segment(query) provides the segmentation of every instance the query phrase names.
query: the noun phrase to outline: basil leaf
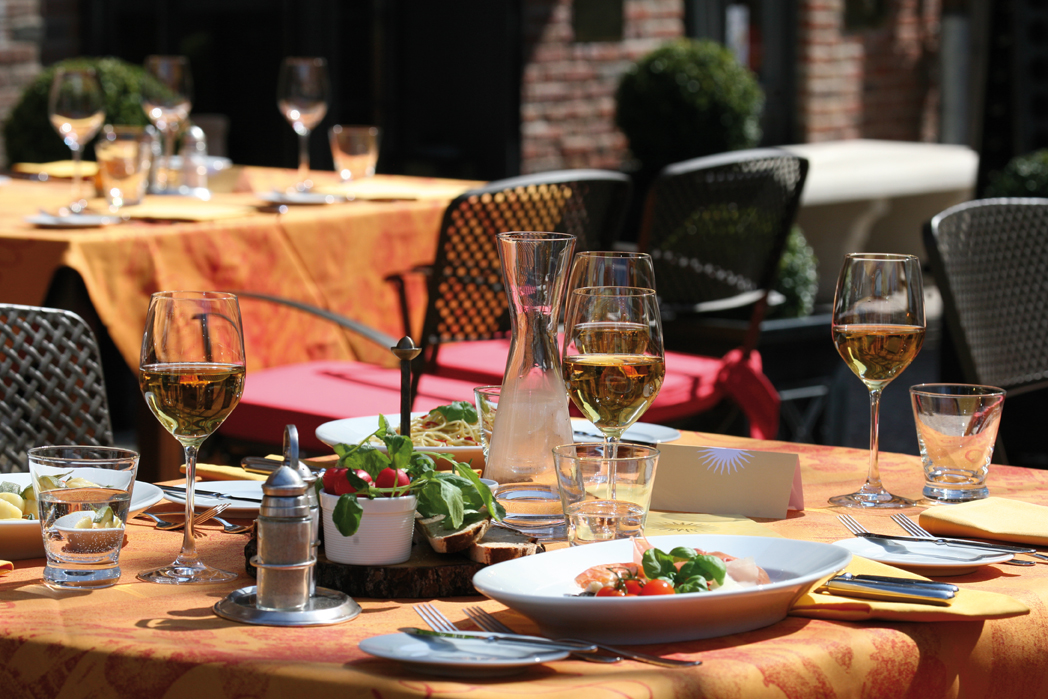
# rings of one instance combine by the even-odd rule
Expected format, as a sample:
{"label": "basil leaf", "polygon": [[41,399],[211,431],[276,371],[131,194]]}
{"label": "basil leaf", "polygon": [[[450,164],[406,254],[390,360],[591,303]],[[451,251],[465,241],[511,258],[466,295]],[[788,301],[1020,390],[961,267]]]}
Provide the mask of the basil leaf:
{"label": "basil leaf", "polygon": [[357,495],[364,496],[369,496],[370,484],[358,476],[354,470],[346,470],[346,476],[349,483],[354,489]]}
{"label": "basil leaf", "polygon": [[407,471],[413,480],[414,480],[426,473],[435,471],[435,462],[428,454],[420,452],[413,452],[410,458],[410,462]]}
{"label": "basil leaf", "polygon": [[645,551],[642,557],[642,566],[647,579],[665,578],[673,583],[677,571],[672,557],[656,548],[652,548]]}
{"label": "basil leaf", "polygon": [[387,434],[384,439],[392,465],[393,469],[407,469],[410,464],[411,456],[413,452],[413,446],[410,438],[401,435]]}
{"label": "basil leaf", "polygon": [[383,469],[391,466],[391,462],[387,453],[372,445],[361,445],[340,460],[340,467],[346,468],[351,472],[361,469],[366,471],[374,480]]}
{"label": "basil leaf", "polygon": [[354,495],[345,494],[340,497],[332,514],[332,521],[343,536],[352,536],[358,530],[363,512],[363,509]]}
{"label": "basil leaf", "polygon": [[448,422],[461,420],[469,424],[476,424],[478,421],[478,417],[475,407],[467,401],[455,401],[448,405],[439,406],[430,411],[430,415],[437,413],[441,414]]}
{"label": "basil leaf", "polygon": [[496,501],[493,494],[488,486],[482,482],[473,469],[467,465],[460,463],[456,463],[455,468],[455,472],[470,481],[476,490],[487,510],[495,520],[500,521],[506,516],[506,512],[503,506]]}
{"label": "basil leaf", "polygon": [[682,566],[678,574],[680,580],[688,580],[695,576],[700,576],[708,580],[714,580],[719,585],[723,584],[726,574],[726,566],[723,560],[718,557],[709,555],[698,555]]}
{"label": "basil leaf", "polygon": [[699,555],[695,549],[684,547],[676,547],[669,552],[669,555],[679,560],[689,560],[694,558]]}
{"label": "basil leaf", "polygon": [[454,484],[444,480],[438,481],[442,498],[447,506],[448,512],[448,517],[444,522],[445,528],[450,528],[446,525],[450,524],[452,529],[457,529],[462,526],[464,514],[464,503],[461,489]]}
{"label": "basil leaf", "polygon": [[678,594],[702,592],[708,592],[709,588],[707,580],[700,576],[694,576],[677,585],[676,590]]}
{"label": "basil leaf", "polygon": [[383,414],[379,414],[379,428],[375,434],[375,435],[381,439],[383,439],[387,433],[394,431],[390,429],[388,421]]}

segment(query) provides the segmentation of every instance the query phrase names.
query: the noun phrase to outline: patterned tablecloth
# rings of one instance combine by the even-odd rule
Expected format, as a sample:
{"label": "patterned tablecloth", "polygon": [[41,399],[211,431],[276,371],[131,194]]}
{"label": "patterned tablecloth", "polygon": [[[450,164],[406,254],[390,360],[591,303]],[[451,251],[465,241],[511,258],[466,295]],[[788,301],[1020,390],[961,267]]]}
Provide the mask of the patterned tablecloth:
{"label": "patterned tablecloth", "polygon": [[[69,183],[13,180],[0,186],[0,302],[41,305],[57,268],[70,267],[82,276],[94,307],[129,366],[137,367],[149,294],[159,290],[243,290],[289,297],[335,310],[398,337],[404,334],[395,291],[383,277],[432,262],[442,214],[453,194],[480,183],[377,175],[374,184],[390,186],[400,197],[417,196],[417,200],[355,201],[347,204],[293,207],[284,215],[258,212],[254,205],[265,204],[251,190],[265,192],[294,182],[294,173],[262,168],[244,168],[230,193],[214,194],[213,203],[249,207],[243,216],[200,222],[138,221],[97,229],[37,229],[23,219],[42,210],[53,210],[69,200]],[[249,369],[310,360],[358,358],[377,363],[395,362],[387,350],[298,311],[246,299],[242,303]],[[425,292],[423,280],[409,280],[410,307],[420,315],[413,321],[420,326]],[[172,198],[147,196],[146,204],[168,208]],[[335,180],[335,173],[314,173],[319,181]]]}
{"label": "patterned tablecloth", "polygon": [[[1009,594],[1032,609],[1029,615],[991,621],[932,623],[904,622],[844,622],[792,617],[770,627],[724,638],[643,648],[648,652],[704,659],[700,667],[671,670],[630,662],[602,666],[569,659],[533,667],[514,677],[484,680],[452,679],[410,673],[398,663],[370,657],[356,647],[362,639],[420,623],[410,606],[418,600],[359,600],[364,612],[353,621],[330,628],[290,629],[244,626],[215,617],[210,607],[232,589],[251,583],[246,577],[227,585],[174,588],[136,582],[135,572],[169,562],[178,548],[180,535],[132,525],[122,557],[123,583],[113,588],[81,594],[52,592],[40,584],[42,560],[16,562],[16,570],[0,580],[0,685],[3,697],[251,697],[524,697],[606,698],[651,697],[799,698],[804,697],[1032,697],[1048,695],[1048,564],[1030,567],[990,566],[951,580],[969,588]],[[868,455],[862,451],[686,433],[684,443],[789,451],[800,454],[808,509],[762,525],[787,538],[831,542],[847,536],[831,509],[824,506],[828,496],[854,489],[864,477]],[[1048,472],[994,466],[989,485],[994,494],[1048,505]],[[197,545],[207,562],[242,572],[245,536],[227,535],[213,529]],[[882,469],[887,486],[903,495],[918,496],[923,480],[917,457],[883,454]],[[454,621],[463,623],[463,606],[479,604],[521,632],[534,628],[529,621],[492,601],[460,598],[433,600]],[[885,514],[858,513],[858,518],[874,531],[894,531]]]}

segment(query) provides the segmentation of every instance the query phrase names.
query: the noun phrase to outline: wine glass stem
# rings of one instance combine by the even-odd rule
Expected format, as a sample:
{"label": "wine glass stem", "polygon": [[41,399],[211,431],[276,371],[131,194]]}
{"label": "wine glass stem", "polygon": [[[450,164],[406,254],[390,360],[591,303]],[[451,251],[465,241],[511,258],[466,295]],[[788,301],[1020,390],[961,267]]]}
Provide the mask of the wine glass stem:
{"label": "wine glass stem", "polygon": [[617,436],[605,434],[604,438],[603,453],[604,458],[608,460],[608,491],[610,500],[617,500],[617,460],[616,462],[618,444],[622,440]]}
{"label": "wine glass stem", "polygon": [[867,480],[867,489],[882,489],[878,460],[879,454],[879,404],[882,390],[870,388],[871,417],[870,424],[870,459]]}
{"label": "wine glass stem", "polygon": [[82,184],[81,165],[81,147],[78,145],[71,149],[73,161],[73,190],[72,201],[74,205],[75,212],[78,212],[80,208],[79,203],[81,199]]}
{"label": "wine glass stem", "polygon": [[300,186],[304,189],[309,189],[309,173],[310,169],[309,158],[309,131],[299,135],[299,158],[298,177]]}
{"label": "wine glass stem", "polygon": [[184,444],[186,471],[186,495],[184,537],[181,550],[174,565],[193,567],[199,567],[200,563],[195,544],[195,539],[193,535],[194,498],[195,494],[195,470],[198,452],[198,445],[192,444]]}

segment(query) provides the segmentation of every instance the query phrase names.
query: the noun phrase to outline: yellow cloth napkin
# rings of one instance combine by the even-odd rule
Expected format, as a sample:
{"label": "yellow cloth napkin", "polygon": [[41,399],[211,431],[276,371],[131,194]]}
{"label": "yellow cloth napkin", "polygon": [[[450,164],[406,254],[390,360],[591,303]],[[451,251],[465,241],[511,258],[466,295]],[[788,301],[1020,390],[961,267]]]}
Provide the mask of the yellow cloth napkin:
{"label": "yellow cloth napkin", "polygon": [[0,560],[0,577],[1,577],[14,570],[13,563],[5,560]]}
{"label": "yellow cloth napkin", "polygon": [[[895,621],[915,621],[920,622],[995,619],[1024,615],[1030,612],[1029,608],[1014,598],[1001,594],[961,587],[950,606],[945,607],[914,603],[894,602],[854,598],[816,592],[809,592],[799,598],[791,608],[789,615],[814,618],[851,621],[875,619]],[[855,556],[845,570],[850,573],[926,579],[910,572]]]}
{"label": "yellow cloth napkin", "polygon": [[219,204],[191,198],[177,198],[165,197],[161,200],[146,198],[141,204],[125,207],[121,212],[135,219],[186,221],[196,222],[252,216],[259,213],[254,207],[238,205]]}
{"label": "yellow cloth napkin", "polygon": [[[198,463],[196,467],[196,474],[203,480],[208,481],[231,480],[249,480],[266,481],[267,475],[250,473],[238,466],[230,466]],[[180,467],[181,472],[185,474],[185,464]]]}
{"label": "yellow cloth napkin", "polygon": [[953,505],[933,507],[921,512],[919,519],[920,526],[937,535],[962,538],[971,537],[1021,543],[1048,547],[1048,507],[1004,498],[990,497],[985,499]]}
{"label": "yellow cloth napkin", "polygon": [[[69,160],[44,163],[16,163],[11,166],[12,171],[36,175],[45,174],[50,177],[61,178],[74,178],[74,162]],[[97,163],[84,160],[81,164],[81,176],[85,178],[94,177],[97,173]]]}

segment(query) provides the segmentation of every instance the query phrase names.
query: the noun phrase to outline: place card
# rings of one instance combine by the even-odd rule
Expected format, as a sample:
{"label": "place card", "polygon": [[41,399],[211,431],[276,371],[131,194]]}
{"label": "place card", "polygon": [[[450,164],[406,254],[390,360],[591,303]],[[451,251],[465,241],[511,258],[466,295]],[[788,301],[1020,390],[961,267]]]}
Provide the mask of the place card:
{"label": "place card", "polygon": [[803,510],[803,494],[798,456],[794,454],[712,447],[659,444],[660,455],[652,494],[651,509],[674,512],[741,515],[752,517],[785,519],[788,509]]}

